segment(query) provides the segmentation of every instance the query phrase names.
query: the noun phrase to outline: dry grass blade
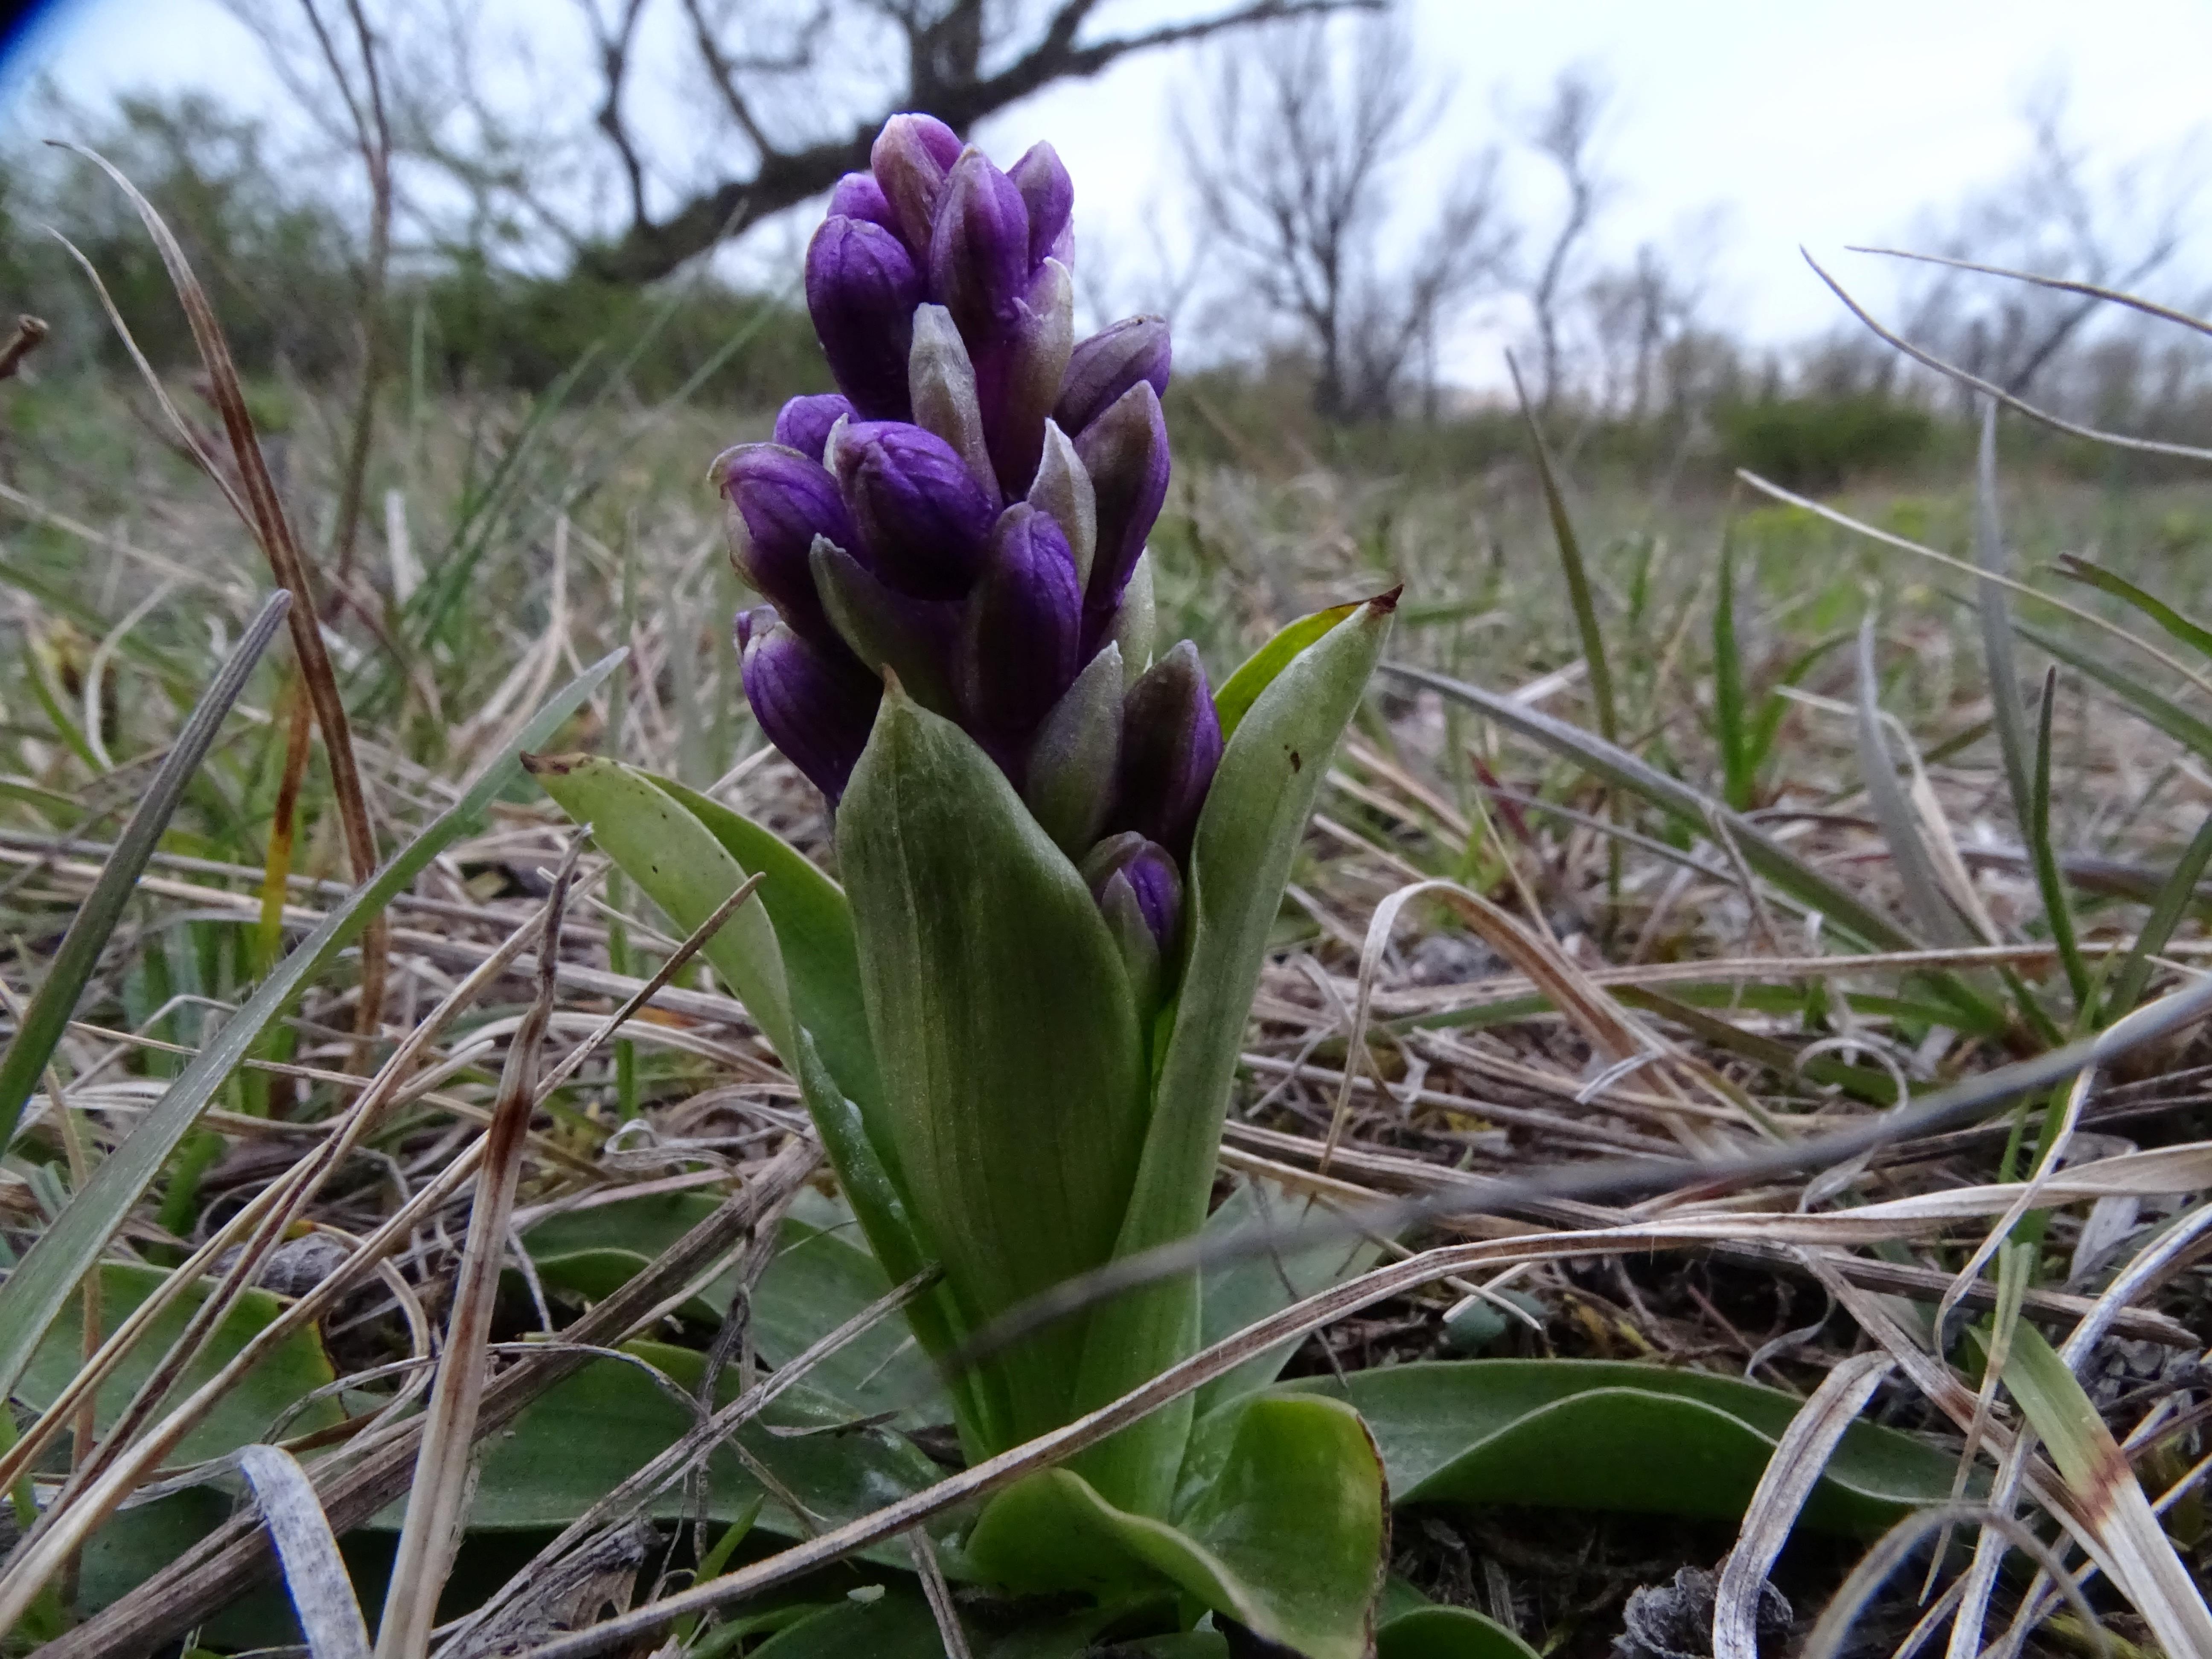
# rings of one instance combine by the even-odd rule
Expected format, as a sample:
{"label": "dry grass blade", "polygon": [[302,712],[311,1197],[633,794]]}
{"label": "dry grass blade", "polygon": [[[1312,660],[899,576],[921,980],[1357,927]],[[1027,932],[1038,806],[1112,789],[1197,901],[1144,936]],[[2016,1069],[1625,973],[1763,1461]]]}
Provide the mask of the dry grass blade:
{"label": "dry grass blade", "polygon": [[1757,1659],[1755,1616],[1762,1589],[1798,1516],[1843,1435],[1895,1366],[1885,1354],[1872,1352],[1854,1356],[1835,1367],[1785,1430],[1746,1510],[1735,1544],[1721,1571],[1715,1589],[1713,1659]]}
{"label": "dry grass blade", "polygon": [[488,1365],[486,1348],[521,1170],[526,1133],[535,1106],[544,1038],[554,1009],[561,925],[567,894],[586,831],[572,836],[545,909],[536,1000],[511,1043],[489,1128],[450,1316],[378,1636],[377,1659],[419,1659],[427,1652],[437,1602],[459,1540],[471,1483],[473,1445]]}
{"label": "dry grass blade", "polygon": [[289,1594],[313,1659],[370,1659],[368,1633],[349,1575],[332,1533],[304,1470],[289,1453],[272,1446],[256,1444],[243,1448],[238,1455],[241,1471],[251,1484],[278,1558]]}
{"label": "dry grass blade", "polygon": [[2051,1550],[2033,1530],[2016,1519],[1975,1504],[1945,1504],[1914,1513],[1894,1525],[1861,1560],[1822,1612],[1802,1650],[1802,1659],[1838,1659],[1850,1649],[1853,1632],[1867,1604],[1887,1577],[1911,1554],[1932,1531],[1966,1523],[1996,1528],[2051,1573],[2093,1635],[2099,1659],[2111,1659],[2111,1643],[2082,1593]]}
{"label": "dry grass blade", "polygon": [[21,314],[17,319],[7,338],[0,343],[0,380],[11,378],[19,374],[24,360],[48,337],[49,327],[44,320],[33,315]]}
{"label": "dry grass blade", "polygon": [[1951,257],[1880,246],[1850,245],[1847,251],[1895,258],[1996,276],[2112,302],[2204,334],[2212,334],[2212,322],[2125,291],[2085,282],[1975,262]]}
{"label": "dry grass blade", "polygon": [[[820,1161],[820,1148],[810,1139],[795,1138],[737,1193],[560,1335],[560,1342],[511,1364],[489,1382],[477,1419],[479,1437],[501,1430],[539,1394],[586,1364],[595,1350],[623,1340],[658,1316],[672,1291],[678,1296],[810,1177]],[[256,1581],[266,1568],[269,1540],[256,1520],[245,1516],[217,1529],[155,1576],[87,1622],[48,1643],[45,1659],[76,1659],[149,1650],[198,1624]],[[362,1523],[405,1492],[416,1464],[422,1422],[419,1418],[399,1425],[391,1438],[322,1478],[318,1494],[334,1528],[342,1533]],[[349,1262],[267,1329],[282,1333],[294,1314],[310,1319],[352,1282],[363,1259],[404,1245],[428,1212],[475,1170],[481,1139],[367,1240]],[[251,1344],[240,1360],[258,1359],[260,1352]]]}
{"label": "dry grass blade", "polygon": [[1921,349],[1884,326],[1805,250],[1800,250],[1808,264],[1861,323],[1886,343],[1927,368],[1977,392],[1991,398],[2041,423],[2069,435],[2122,449],[2196,460],[2212,460],[2212,451],[2196,446],[2138,438],[2080,425],[2030,404],[2000,386]]}
{"label": "dry grass blade", "polygon": [[1986,943],[1965,926],[1946,892],[1941,873],[1917,826],[1913,805],[1898,783],[1895,763],[1887,744],[1884,719],[1879,707],[1872,616],[1863,620],[1857,640],[1858,688],[1856,711],[1860,759],[1864,785],[1917,924],[1929,937],[1941,945],[1968,945]]}
{"label": "dry grass blade", "polygon": [[[182,248],[157,210],[125,175],[103,157],[81,144],[66,145],[96,165],[124,191],[152,238],[174,288],[208,375],[214,403],[222,419],[245,501],[240,510],[270,562],[276,581],[292,595],[291,634],[301,670],[323,738],[349,864],[356,882],[368,882],[377,864],[376,844],[342,696],[320,630],[319,610],[309,572],[267,467],[234,361],[219,321]],[[358,1030],[374,1031],[386,951],[386,925],[380,916],[364,932]]]}

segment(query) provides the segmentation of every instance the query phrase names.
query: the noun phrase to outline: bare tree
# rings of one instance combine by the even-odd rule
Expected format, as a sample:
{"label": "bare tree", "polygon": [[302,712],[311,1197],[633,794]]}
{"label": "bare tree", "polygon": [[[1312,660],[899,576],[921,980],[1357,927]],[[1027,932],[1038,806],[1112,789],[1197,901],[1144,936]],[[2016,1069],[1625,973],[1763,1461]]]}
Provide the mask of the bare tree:
{"label": "bare tree", "polygon": [[1410,367],[1423,357],[1432,383],[1437,330],[1450,309],[1496,276],[1510,246],[1498,209],[1494,153],[1463,162],[1404,259],[1387,260],[1382,245],[1398,238],[1393,214],[1396,167],[1432,128],[1445,106],[1443,90],[1425,85],[1403,19],[1395,14],[1360,23],[1348,52],[1327,21],[1306,21],[1261,31],[1214,59],[1200,120],[1182,119],[1178,131],[1203,222],[1221,244],[1238,283],[1275,320],[1290,324],[1314,359],[1316,410],[1329,420],[1386,417],[1393,412]]}
{"label": "bare tree", "polygon": [[1596,151],[1601,128],[1612,94],[1594,67],[1578,64],[1559,71],[1547,102],[1527,120],[1527,137],[1531,148],[1556,168],[1565,197],[1558,224],[1528,277],[1527,295],[1535,326],[1540,405],[1549,411],[1562,392],[1565,376],[1564,331],[1565,311],[1576,292],[1579,263],[1597,216],[1612,187],[1599,169]]}
{"label": "bare tree", "polygon": [[[2021,108],[2030,140],[2028,156],[2012,175],[1994,187],[1976,191],[1945,216],[1924,218],[1912,242],[1921,251],[2134,292],[2156,282],[2180,253],[2202,177],[2193,143],[2171,154],[2100,168],[2069,129],[2069,94],[2063,82],[2038,88]],[[2101,309],[2096,300],[1936,266],[1921,266],[1909,280],[1903,308],[1909,334],[1941,356],[2019,396],[2048,378]]]}
{"label": "bare tree", "polygon": [[[532,18],[528,29],[493,40],[496,23],[464,0],[385,0],[376,30],[392,58],[393,129],[416,181],[410,204],[440,240],[477,246],[501,238],[534,242],[598,276],[625,283],[653,281],[866,167],[872,140],[890,113],[924,111],[963,131],[1059,82],[1094,76],[1127,57],[1259,25],[1377,7],[1383,0],[1225,0],[1133,9],[1133,0],[574,0],[582,50],[546,49],[561,36],[559,13]],[[330,108],[326,65],[283,15],[283,0],[226,0],[260,35],[311,116]]]}

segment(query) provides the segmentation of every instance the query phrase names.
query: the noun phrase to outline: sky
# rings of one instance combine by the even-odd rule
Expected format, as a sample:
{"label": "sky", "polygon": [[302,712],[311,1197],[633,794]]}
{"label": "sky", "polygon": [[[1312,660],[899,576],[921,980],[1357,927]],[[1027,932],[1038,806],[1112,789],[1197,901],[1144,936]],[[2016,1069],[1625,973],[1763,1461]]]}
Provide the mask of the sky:
{"label": "sky", "polygon": [[[1601,156],[1615,185],[1603,240],[1616,257],[1646,240],[1681,246],[1692,225],[1715,226],[1708,283],[1716,313],[1751,339],[1781,343],[1832,325],[1838,308],[1798,258],[1801,243],[1881,295],[1885,275],[1844,244],[1908,237],[1917,210],[1940,207],[2004,177],[2027,150],[2021,106],[2039,83],[2066,81],[2073,132],[2098,156],[2115,161],[2188,143],[2207,121],[2203,67],[2212,61],[2212,7],[2199,0],[2113,0],[2094,9],[2068,0],[1580,0],[1538,5],[1479,0],[1408,0],[1424,61],[1453,93],[1447,118],[1404,170],[1403,188],[1416,193],[1482,143],[1500,138],[1565,65],[1591,64],[1616,90]],[[1139,258],[1148,222],[1182,234],[1169,111],[1196,85],[1188,53],[1129,59],[1096,81],[1058,87],[993,120],[978,137],[1003,161],[1049,135],[1075,176],[1083,245]],[[138,86],[217,85],[244,103],[276,95],[252,40],[213,0],[66,0],[48,8],[0,70],[0,115],[35,73],[48,71],[80,100]],[[1537,218],[1548,210],[1544,174],[1525,161],[1506,174],[1516,204]],[[1110,0],[1103,15],[1133,20],[1174,8],[1166,0]],[[562,0],[477,0],[482,3],[561,8]]]}

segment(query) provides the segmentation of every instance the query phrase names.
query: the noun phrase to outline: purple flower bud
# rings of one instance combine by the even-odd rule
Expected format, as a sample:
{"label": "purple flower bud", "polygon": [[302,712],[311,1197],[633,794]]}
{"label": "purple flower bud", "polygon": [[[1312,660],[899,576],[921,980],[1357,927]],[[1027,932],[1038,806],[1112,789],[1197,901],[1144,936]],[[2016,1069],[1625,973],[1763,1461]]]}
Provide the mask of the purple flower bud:
{"label": "purple flower bud", "polygon": [[1172,362],[1169,326],[1162,317],[1142,315],[1124,319],[1074,346],[1053,415],[1064,431],[1078,434],[1139,381],[1149,383],[1157,395],[1165,395]]}
{"label": "purple flower bud", "polygon": [[778,414],[774,428],[774,441],[820,462],[823,457],[830,432],[840,418],[854,417],[855,412],[849,399],[840,393],[805,394],[790,399]]}
{"label": "purple flower bud", "polygon": [[928,264],[931,296],[949,309],[974,354],[1006,338],[1018,320],[1018,306],[1029,283],[1030,268],[1029,216],[1019,190],[981,152],[972,149],[963,153],[948,176],[929,245]]}
{"label": "purple flower bud", "polygon": [[783,625],[769,623],[757,613],[740,613],[736,630],[742,654],[742,683],[754,715],[770,742],[835,804],[841,797],[869,736],[882,689],[848,653],[819,651]]}
{"label": "purple flower bud", "polygon": [[994,750],[1018,764],[1030,737],[1076,678],[1082,598],[1066,540],[1053,519],[1025,503],[1016,503],[999,516],[983,569],[966,606],[959,654],[959,687],[969,723]]}
{"label": "purple flower bud", "polygon": [[1119,878],[1129,886],[1139,911],[1155,942],[1164,950],[1171,946],[1181,916],[1183,887],[1176,860],[1164,848],[1135,833],[1123,833],[1099,843],[1085,859],[1082,871],[1095,896],[1103,903],[1112,883]]}
{"label": "purple flower bud", "polygon": [[810,314],[835,378],[858,412],[870,419],[905,419],[909,412],[907,373],[913,312],[923,297],[920,274],[906,247],[890,230],[866,221],[836,216],[825,220],[809,245],[805,283]]}
{"label": "purple flower bud", "polygon": [[1071,859],[1080,858],[1097,839],[1112,799],[1118,763],[1124,683],[1123,660],[1116,646],[1110,641],[1088,661],[1041,726],[1026,757],[1024,799],[1038,823]]}
{"label": "purple flower bud", "polygon": [[1179,642],[1133,684],[1124,701],[1122,735],[1115,801],[1108,822],[1115,829],[1135,831],[1168,848],[1180,860],[1188,854],[1195,824],[1223,751],[1223,738],[1205,671],[1190,641]]}
{"label": "purple flower bud", "polygon": [[1133,570],[1164,501],[1170,471],[1170,456],[1164,416],[1157,393],[1148,381],[1139,380],[1075,437],[1075,449],[1093,485],[1097,517],[1097,544],[1086,590],[1086,609],[1095,617],[1110,614]]}
{"label": "purple flower bud", "polygon": [[824,646],[836,639],[810,574],[809,554],[817,535],[846,548],[855,544],[854,529],[832,476],[822,465],[792,448],[773,443],[739,446],[717,458],[712,473],[726,504],[726,518],[732,562],[745,581],[769,600],[797,632]]}
{"label": "purple flower bud", "polygon": [[925,114],[909,113],[891,117],[875,140],[871,155],[872,171],[890,205],[897,228],[911,250],[926,254],[947,175],[963,150],[959,137],[943,122]]}
{"label": "purple flower bud", "polygon": [[827,215],[840,216],[875,223],[897,234],[898,223],[890,202],[872,173],[862,172],[843,174],[831,194]]}
{"label": "purple flower bud", "polygon": [[837,478],[860,535],[860,547],[848,547],[889,585],[917,598],[957,600],[966,593],[981,569],[994,517],[991,503],[954,448],[921,428],[899,422],[875,422],[846,426],[833,459]]}
{"label": "purple flower bud", "polygon": [[1022,198],[1028,213],[1030,236],[1030,262],[1033,268],[1050,256],[1067,264],[1072,242],[1071,226],[1073,191],[1072,180],[1054,147],[1041,141],[1024,154],[1007,172]]}

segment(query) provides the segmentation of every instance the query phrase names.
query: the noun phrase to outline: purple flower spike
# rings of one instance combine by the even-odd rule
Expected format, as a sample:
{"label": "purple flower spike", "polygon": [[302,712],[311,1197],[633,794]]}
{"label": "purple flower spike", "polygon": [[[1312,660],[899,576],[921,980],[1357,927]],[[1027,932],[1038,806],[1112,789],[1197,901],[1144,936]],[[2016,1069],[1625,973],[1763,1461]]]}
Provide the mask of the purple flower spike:
{"label": "purple flower spike", "polygon": [[1170,379],[1171,356],[1169,328],[1164,318],[1146,315],[1124,319],[1074,346],[1053,416],[1063,431],[1077,435],[1139,381],[1150,384],[1156,394],[1164,397]]}
{"label": "purple flower spike", "polygon": [[1096,500],[1097,543],[1086,592],[1086,608],[1095,616],[1109,616],[1116,605],[1164,501],[1170,466],[1165,422],[1158,395],[1148,381],[1139,380],[1074,439],[1075,450],[1092,483]]}
{"label": "purple flower spike", "polygon": [[1166,848],[1179,861],[1188,856],[1198,817],[1223,752],[1223,738],[1205,671],[1190,641],[1176,646],[1132,685],[1124,701],[1122,738],[1115,800],[1108,822],[1115,829],[1134,831]]}
{"label": "purple flower spike", "polygon": [[817,535],[848,548],[855,540],[854,526],[830,472],[795,449],[773,443],[740,446],[717,458],[713,471],[725,501],[732,562],[748,584],[769,600],[799,633],[826,646],[836,639],[810,573],[809,553]]}
{"label": "purple flower spike", "polygon": [[1054,147],[1041,141],[1023,155],[1007,172],[1025,204],[1029,218],[1030,259],[1032,269],[1050,256],[1067,264],[1072,248],[1071,226],[1073,193],[1073,182]]}
{"label": "purple flower spike", "polygon": [[1027,209],[1015,184],[976,149],[964,152],[949,175],[929,246],[928,265],[932,296],[948,308],[973,352],[998,343],[1012,329],[1030,276],[1030,226]]}
{"label": "purple flower spike", "polygon": [[847,426],[834,459],[837,479],[860,535],[860,547],[849,549],[888,584],[915,598],[956,600],[968,592],[981,569],[994,520],[992,505],[953,447],[921,428],[884,421]]}
{"label": "purple flower spike", "polygon": [[881,696],[881,687],[848,653],[819,651],[787,628],[754,613],[740,613],[736,631],[742,655],[742,683],[754,714],[768,739],[835,804],[840,799],[866,742]]}
{"label": "purple flower spike", "polygon": [[947,175],[963,150],[958,135],[939,119],[923,114],[909,113],[891,117],[878,137],[870,152],[872,171],[890,205],[896,227],[909,247],[918,254],[926,253]]}
{"label": "purple flower spike", "polygon": [[910,412],[906,384],[906,354],[914,343],[914,308],[921,303],[921,275],[897,237],[864,219],[824,219],[806,249],[806,307],[838,386],[862,415],[874,421],[903,421]]}
{"label": "purple flower spike", "polygon": [[778,414],[774,428],[774,442],[822,461],[830,432],[839,418],[859,418],[850,400],[840,393],[805,394],[790,399]]}
{"label": "purple flower spike", "polygon": [[1018,755],[1077,675],[1081,594],[1067,542],[1051,516],[1018,502],[1001,514],[994,532],[984,569],[967,604],[959,653],[959,690],[968,719],[985,738],[1008,755]]}
{"label": "purple flower spike", "polygon": [[831,193],[828,211],[829,216],[844,216],[875,223],[897,234],[898,222],[888,198],[872,173],[863,172],[845,173]]}

